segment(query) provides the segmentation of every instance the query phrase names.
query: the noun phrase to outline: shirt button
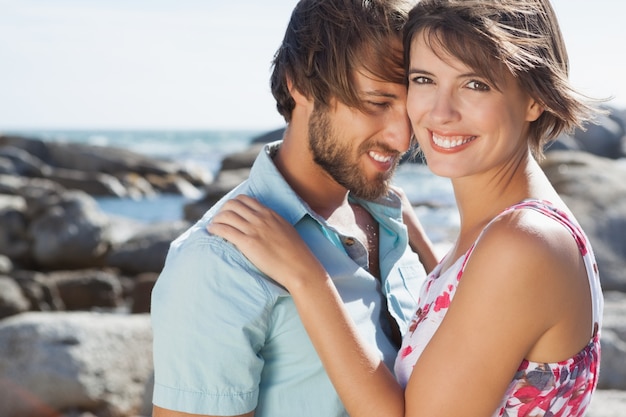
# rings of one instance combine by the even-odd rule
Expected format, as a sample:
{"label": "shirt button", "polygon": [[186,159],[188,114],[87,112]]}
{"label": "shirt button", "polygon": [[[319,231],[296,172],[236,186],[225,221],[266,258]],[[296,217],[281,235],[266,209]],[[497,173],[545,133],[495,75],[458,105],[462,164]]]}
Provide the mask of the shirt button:
{"label": "shirt button", "polygon": [[347,246],[351,246],[354,245],[355,241],[355,239],[350,237],[346,238],[345,237],[344,244],[346,244]]}

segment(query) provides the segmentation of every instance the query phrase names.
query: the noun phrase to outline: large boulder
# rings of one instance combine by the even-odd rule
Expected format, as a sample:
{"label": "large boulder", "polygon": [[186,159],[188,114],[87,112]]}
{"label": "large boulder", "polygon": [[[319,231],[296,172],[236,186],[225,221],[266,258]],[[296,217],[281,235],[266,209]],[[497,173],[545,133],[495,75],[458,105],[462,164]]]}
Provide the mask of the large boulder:
{"label": "large boulder", "polygon": [[123,286],[120,277],[115,273],[105,270],[101,270],[85,269],[87,270],[65,271],[56,271],[48,274],[47,279],[55,284],[63,304],[66,310],[90,310],[94,308],[103,308],[114,309],[123,306],[124,301]]}
{"label": "large boulder", "polygon": [[186,230],[191,224],[185,221],[178,221],[174,222],[166,222],[150,224],[125,241],[113,246],[110,250],[105,260],[107,266],[118,269],[128,274],[134,275],[146,272],[160,272],[164,265],[170,243]]}
{"label": "large boulder", "polygon": [[558,192],[577,218],[592,243],[598,264],[602,284],[605,290],[614,290],[626,292],[626,225],[626,166],[623,162],[595,156],[585,152],[565,151],[549,152],[542,164],[542,168]]}
{"label": "large boulder", "polygon": [[152,158],[126,149],[99,146],[77,143],[49,142],[34,138],[6,135],[0,135],[0,173],[30,177],[40,177],[49,179],[71,189],[81,190],[91,195],[98,196],[130,197],[135,198],[162,193],[180,194],[192,198],[199,197],[201,188],[212,181],[212,175],[199,167],[191,166],[173,161]]}
{"label": "large boulder", "polygon": [[601,342],[602,348],[600,372],[598,384],[599,388],[604,389],[611,389],[626,390],[626,294],[617,292],[611,292],[605,292],[605,308],[603,318],[603,326],[601,336]]}
{"label": "large boulder", "polygon": [[0,321],[0,415],[4,417],[30,417],[55,416],[71,410],[111,417],[126,417],[135,416],[145,412],[145,398],[152,372],[152,340],[149,316],[145,314],[128,316],[96,313],[25,313]]}
{"label": "large boulder", "polygon": [[0,320],[29,310],[30,308],[30,303],[22,291],[20,286],[10,277],[0,275]]}
{"label": "large boulder", "polygon": [[626,391],[614,390],[597,390],[594,394],[590,405],[584,417],[624,417],[626,408]]}
{"label": "large boulder", "polygon": [[220,171],[214,182],[205,188],[205,196],[184,206],[184,218],[190,222],[194,222],[198,220],[214,205],[225,195],[248,178],[250,173],[250,167],[240,167]]}
{"label": "large boulder", "polygon": [[595,123],[590,123],[585,126],[585,130],[577,129],[570,135],[566,134],[561,134],[554,142],[547,146],[546,151],[575,150],[587,152],[597,156],[614,159],[622,158],[626,156],[626,122],[624,118],[624,112],[613,108],[607,108],[607,113],[598,117]]}
{"label": "large boulder", "polygon": [[30,223],[28,232],[32,242],[32,255],[35,262],[42,267],[52,269],[74,269],[101,265],[110,245],[108,216],[102,213],[93,198],[82,192],[76,191],[69,191],[61,195],[57,204],[48,207],[35,219]]}
{"label": "large boulder", "polygon": [[0,253],[12,259],[21,260],[27,259],[30,254],[30,246],[27,235],[28,220],[25,214],[27,207],[26,200],[20,196],[0,194]]}

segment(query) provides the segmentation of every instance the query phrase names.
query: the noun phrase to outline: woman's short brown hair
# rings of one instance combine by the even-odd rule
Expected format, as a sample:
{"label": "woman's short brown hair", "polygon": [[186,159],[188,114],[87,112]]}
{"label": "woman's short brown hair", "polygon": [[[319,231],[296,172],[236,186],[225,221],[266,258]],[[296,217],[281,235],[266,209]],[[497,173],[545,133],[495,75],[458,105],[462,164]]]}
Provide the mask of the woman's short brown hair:
{"label": "woman's short brown hair", "polygon": [[544,112],[537,120],[531,123],[529,133],[529,146],[536,159],[542,159],[544,146],[563,132],[571,132],[575,127],[583,128],[585,123],[593,119],[596,111],[591,102],[573,89],[568,80],[568,57],[556,16],[548,0],[421,0],[411,11],[405,28],[404,43],[405,63],[408,67],[410,60],[410,45],[416,34],[422,33],[433,46],[457,58],[488,80],[497,87],[503,76],[502,70],[508,70],[515,78],[523,90],[543,106]]}

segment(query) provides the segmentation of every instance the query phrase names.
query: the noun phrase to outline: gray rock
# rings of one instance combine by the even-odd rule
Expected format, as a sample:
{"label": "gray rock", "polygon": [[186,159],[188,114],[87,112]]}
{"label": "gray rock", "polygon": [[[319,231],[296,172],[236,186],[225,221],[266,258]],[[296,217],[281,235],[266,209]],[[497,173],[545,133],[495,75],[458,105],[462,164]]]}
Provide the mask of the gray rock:
{"label": "gray rock", "polygon": [[12,168],[11,172],[6,172],[11,175],[31,177],[43,177],[50,171],[50,167],[45,164],[40,160],[22,149],[12,146],[0,147],[0,158],[10,161]]}
{"label": "gray rock", "polygon": [[114,176],[109,174],[97,172],[86,172],[70,169],[62,169],[56,168],[46,178],[62,186],[67,189],[71,189],[80,190],[92,196],[125,197],[129,195],[130,191]]}
{"label": "gray rock", "polygon": [[258,154],[265,144],[262,143],[258,143],[250,146],[246,149],[242,151],[233,153],[223,158],[221,167],[221,171],[225,171],[234,169],[247,168],[251,167]]}
{"label": "gray rock", "polygon": [[123,288],[119,277],[115,274],[108,271],[87,269],[89,270],[65,271],[57,271],[49,274],[48,279],[56,285],[60,297],[64,305],[66,310],[90,310],[95,307],[102,308],[109,308],[113,309],[122,306],[124,302],[123,295]]}
{"label": "gray rock", "polygon": [[611,389],[626,390],[626,294],[617,292],[611,292],[605,292],[605,305],[603,317],[603,326],[601,336],[601,344],[602,348],[601,357],[601,364],[598,385],[599,389]]}
{"label": "gray rock", "polygon": [[33,242],[32,251],[34,260],[43,267],[54,269],[74,269],[102,265],[102,260],[106,254],[110,245],[108,217],[99,210],[95,200],[86,194],[76,191],[69,191],[63,195],[59,204],[50,207],[40,216],[35,219],[29,226],[29,235]]}
{"label": "gray rock", "polygon": [[625,134],[624,128],[616,118],[609,114],[598,118],[598,124],[588,124],[585,131],[579,130],[575,132],[574,137],[581,149],[594,155],[609,158],[616,159],[624,156],[622,152],[622,141]]}
{"label": "gray rock", "polygon": [[26,201],[23,197],[12,195],[6,195],[0,194],[0,253],[7,256],[12,259],[19,260],[27,259],[30,254],[30,248],[27,235],[28,220],[26,214],[27,207]]}
{"label": "gray rock", "polygon": [[131,294],[131,314],[145,313],[149,313],[151,305],[151,294],[158,277],[158,273],[142,273],[137,276]]}
{"label": "gray rock", "polygon": [[17,270],[12,273],[12,276],[21,288],[23,293],[30,302],[32,311],[63,311],[65,308],[57,287],[54,281],[48,278],[45,273],[23,270]]}
{"label": "gray rock", "polygon": [[105,264],[110,267],[116,268],[128,274],[138,274],[144,272],[159,272],[162,270],[170,243],[190,226],[190,223],[185,221],[178,221],[174,222],[155,223],[149,225],[126,241],[111,248],[105,260]]}
{"label": "gray rock", "polygon": [[284,137],[285,128],[283,127],[260,135],[252,138],[251,143],[256,145],[257,144],[263,144],[280,140]]}
{"label": "gray rock", "polygon": [[613,159],[617,159],[626,156],[624,146],[626,139],[626,127],[622,111],[610,107],[607,108],[608,114],[601,115],[597,118],[596,123],[589,123],[585,126],[585,130],[580,129],[576,129],[571,135],[565,134],[560,135],[555,141],[546,147],[546,152],[565,150],[575,150],[587,152],[594,155]]}
{"label": "gray rock", "polygon": [[184,218],[190,222],[194,222],[198,220],[215,204],[225,195],[249,177],[250,171],[250,167],[242,167],[240,168],[234,168],[220,171],[214,182],[205,188],[205,195],[200,199],[184,206]]}
{"label": "gray rock", "polygon": [[615,290],[626,292],[626,225],[626,165],[610,159],[598,157],[585,152],[563,151],[549,152],[542,164],[542,168],[558,192],[577,218],[592,243],[598,264],[602,285],[605,290]]}
{"label": "gray rock", "polygon": [[172,161],[153,158],[120,148],[95,146],[81,143],[65,143],[15,136],[0,135],[0,172],[15,174],[19,172],[23,175],[32,176],[42,176],[58,182],[71,189],[78,189],[93,195],[129,196],[133,198],[148,195],[152,195],[156,192],[175,193],[194,198],[199,195],[199,189],[212,181],[212,174],[197,166],[192,166]]}
{"label": "gray rock", "polygon": [[4,382],[0,394],[0,415],[10,417],[27,417],[47,415],[42,410],[50,413],[73,409],[114,417],[136,416],[145,406],[145,391],[152,372],[152,356],[150,319],[148,315],[136,315],[128,316],[93,313],[25,313],[0,322],[0,378]]}
{"label": "gray rock", "polygon": [[29,310],[30,306],[30,303],[23,293],[20,287],[12,278],[0,275],[0,320]]}
{"label": "gray rock", "polygon": [[11,272],[13,268],[13,264],[10,258],[4,255],[0,255],[0,274],[5,275]]}
{"label": "gray rock", "polygon": [[593,396],[590,404],[584,417],[622,417],[626,416],[626,391],[610,390],[596,390]]}

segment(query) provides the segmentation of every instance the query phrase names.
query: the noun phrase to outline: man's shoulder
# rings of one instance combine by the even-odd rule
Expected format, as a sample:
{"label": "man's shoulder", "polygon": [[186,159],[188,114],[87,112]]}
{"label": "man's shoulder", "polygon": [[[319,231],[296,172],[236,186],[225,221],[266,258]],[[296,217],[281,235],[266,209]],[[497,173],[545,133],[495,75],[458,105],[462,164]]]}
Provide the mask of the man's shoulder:
{"label": "man's shoulder", "polygon": [[253,286],[270,298],[274,298],[283,293],[283,289],[277,286],[264,274],[259,270],[231,243],[221,237],[209,233],[205,228],[210,216],[199,221],[180,236],[171,244],[160,279],[164,279],[168,276],[175,276],[182,277],[177,279],[213,281],[225,287],[234,286]]}

